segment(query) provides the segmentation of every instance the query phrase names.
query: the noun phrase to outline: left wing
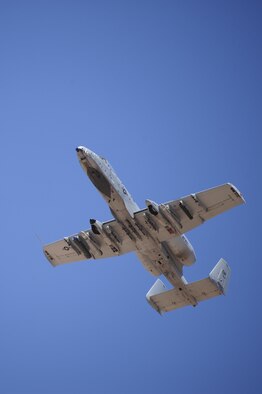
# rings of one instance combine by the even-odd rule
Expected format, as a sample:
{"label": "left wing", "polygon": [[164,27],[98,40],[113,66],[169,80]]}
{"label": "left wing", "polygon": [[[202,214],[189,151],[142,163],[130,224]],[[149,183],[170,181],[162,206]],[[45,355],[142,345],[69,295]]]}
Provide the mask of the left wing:
{"label": "left wing", "polygon": [[43,248],[45,255],[52,265],[55,266],[66,263],[74,262],[89,259],[98,259],[116,256],[133,251],[134,249],[134,245],[130,237],[126,233],[120,224],[115,220],[114,220],[101,224],[100,233],[95,234],[92,230],[83,231],[50,244],[45,245]]}

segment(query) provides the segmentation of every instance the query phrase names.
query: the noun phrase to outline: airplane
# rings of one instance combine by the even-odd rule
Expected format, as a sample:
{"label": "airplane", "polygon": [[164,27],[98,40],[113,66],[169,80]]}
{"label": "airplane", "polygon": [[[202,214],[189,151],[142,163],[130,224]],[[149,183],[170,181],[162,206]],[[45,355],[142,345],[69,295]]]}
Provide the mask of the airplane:
{"label": "airplane", "polygon": [[107,160],[84,146],[78,146],[76,150],[81,167],[107,203],[114,219],[103,223],[95,219],[90,219],[90,229],[85,230],[44,246],[44,254],[53,266],[76,261],[105,258],[122,255],[129,252],[135,252],[142,264],[152,275],[157,276],[164,275],[174,288],[169,291],[159,277],[146,295],[147,302],[160,314],[186,306],[197,306],[199,302],[226,293],[231,272],[230,267],[224,259],[220,259],[207,278],[188,284],[183,274],[183,267],[192,265],[196,261],[196,257],[193,247],[184,234],[219,214],[245,202],[241,193],[233,184],[228,183],[164,203],[159,204],[151,200],[146,200],[146,208],[140,209]]}

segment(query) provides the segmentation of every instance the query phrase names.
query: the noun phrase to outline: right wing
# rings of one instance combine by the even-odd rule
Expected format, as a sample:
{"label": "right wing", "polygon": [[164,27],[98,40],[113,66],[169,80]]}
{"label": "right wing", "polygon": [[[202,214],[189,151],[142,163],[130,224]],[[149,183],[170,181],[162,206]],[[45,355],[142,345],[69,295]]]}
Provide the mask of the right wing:
{"label": "right wing", "polygon": [[196,193],[159,205],[159,211],[158,215],[154,216],[150,214],[148,208],[135,213],[135,217],[145,223],[153,229],[154,225],[157,236],[160,242],[166,241],[174,236],[178,236],[187,232],[202,224],[206,221],[232,208],[244,203],[245,201],[241,194],[234,185],[229,183]]}
{"label": "right wing", "polygon": [[74,262],[89,259],[98,259],[116,256],[133,251],[134,249],[134,244],[122,227],[123,226],[115,220],[103,223],[102,225],[100,234],[96,234],[91,230],[82,231],[78,233],[55,242],[45,245],[43,248],[45,255],[52,265],[55,266],[66,263]]}
{"label": "right wing", "polygon": [[230,183],[225,184],[187,196],[175,201],[170,202],[169,205],[173,211],[179,211],[179,215],[181,219],[182,231],[180,232],[184,233],[189,231],[208,220],[224,212],[246,202],[243,197],[236,187]]}

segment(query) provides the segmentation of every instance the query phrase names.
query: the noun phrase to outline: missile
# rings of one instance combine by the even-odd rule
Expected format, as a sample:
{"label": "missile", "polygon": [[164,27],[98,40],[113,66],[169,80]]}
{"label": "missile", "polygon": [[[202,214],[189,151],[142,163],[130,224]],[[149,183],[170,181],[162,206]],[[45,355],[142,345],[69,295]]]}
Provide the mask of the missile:
{"label": "missile", "polygon": [[119,255],[119,249],[109,233],[104,228],[102,223],[95,219],[90,219],[90,222],[91,228],[94,234],[98,235],[102,235],[103,239],[107,245],[108,246],[109,246],[114,253],[118,253]]}
{"label": "missile", "polygon": [[166,204],[160,204],[159,206],[159,210],[164,217],[179,231],[178,228],[182,229],[183,226],[182,225],[180,219],[174,210],[170,205]]}
{"label": "missile", "polygon": [[96,255],[100,255],[100,257],[103,253],[101,249],[100,249],[98,245],[88,232],[81,231],[79,234],[79,238],[81,239],[82,243],[86,244],[90,252],[93,255],[94,259]]}
{"label": "missile", "polygon": [[92,257],[88,246],[82,241],[81,236],[73,236],[69,237],[65,237],[64,239],[67,243],[68,245],[72,247],[72,248],[78,255],[83,254],[84,254],[87,259],[89,259]]}
{"label": "missile", "polygon": [[175,234],[178,232],[176,226],[174,226],[174,223],[169,220],[165,214],[163,207],[154,202],[154,201],[146,199],[146,204],[151,215],[155,216],[157,221],[163,226],[165,227],[167,231],[171,234]]}

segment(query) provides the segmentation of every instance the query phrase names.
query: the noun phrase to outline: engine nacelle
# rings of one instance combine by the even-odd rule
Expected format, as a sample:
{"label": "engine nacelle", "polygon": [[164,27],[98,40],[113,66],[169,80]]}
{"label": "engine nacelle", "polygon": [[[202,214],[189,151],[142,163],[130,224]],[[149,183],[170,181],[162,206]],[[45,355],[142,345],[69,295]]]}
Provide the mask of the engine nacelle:
{"label": "engine nacelle", "polygon": [[165,242],[177,261],[183,265],[189,266],[193,264],[196,260],[196,256],[193,247],[187,238],[183,235],[182,236],[176,237]]}
{"label": "engine nacelle", "polygon": [[159,205],[153,201],[148,199],[145,201],[149,211],[152,215],[157,216],[159,213]]}
{"label": "engine nacelle", "polygon": [[94,219],[90,219],[90,222],[91,228],[94,234],[99,235],[103,233],[102,224],[102,223]]}

